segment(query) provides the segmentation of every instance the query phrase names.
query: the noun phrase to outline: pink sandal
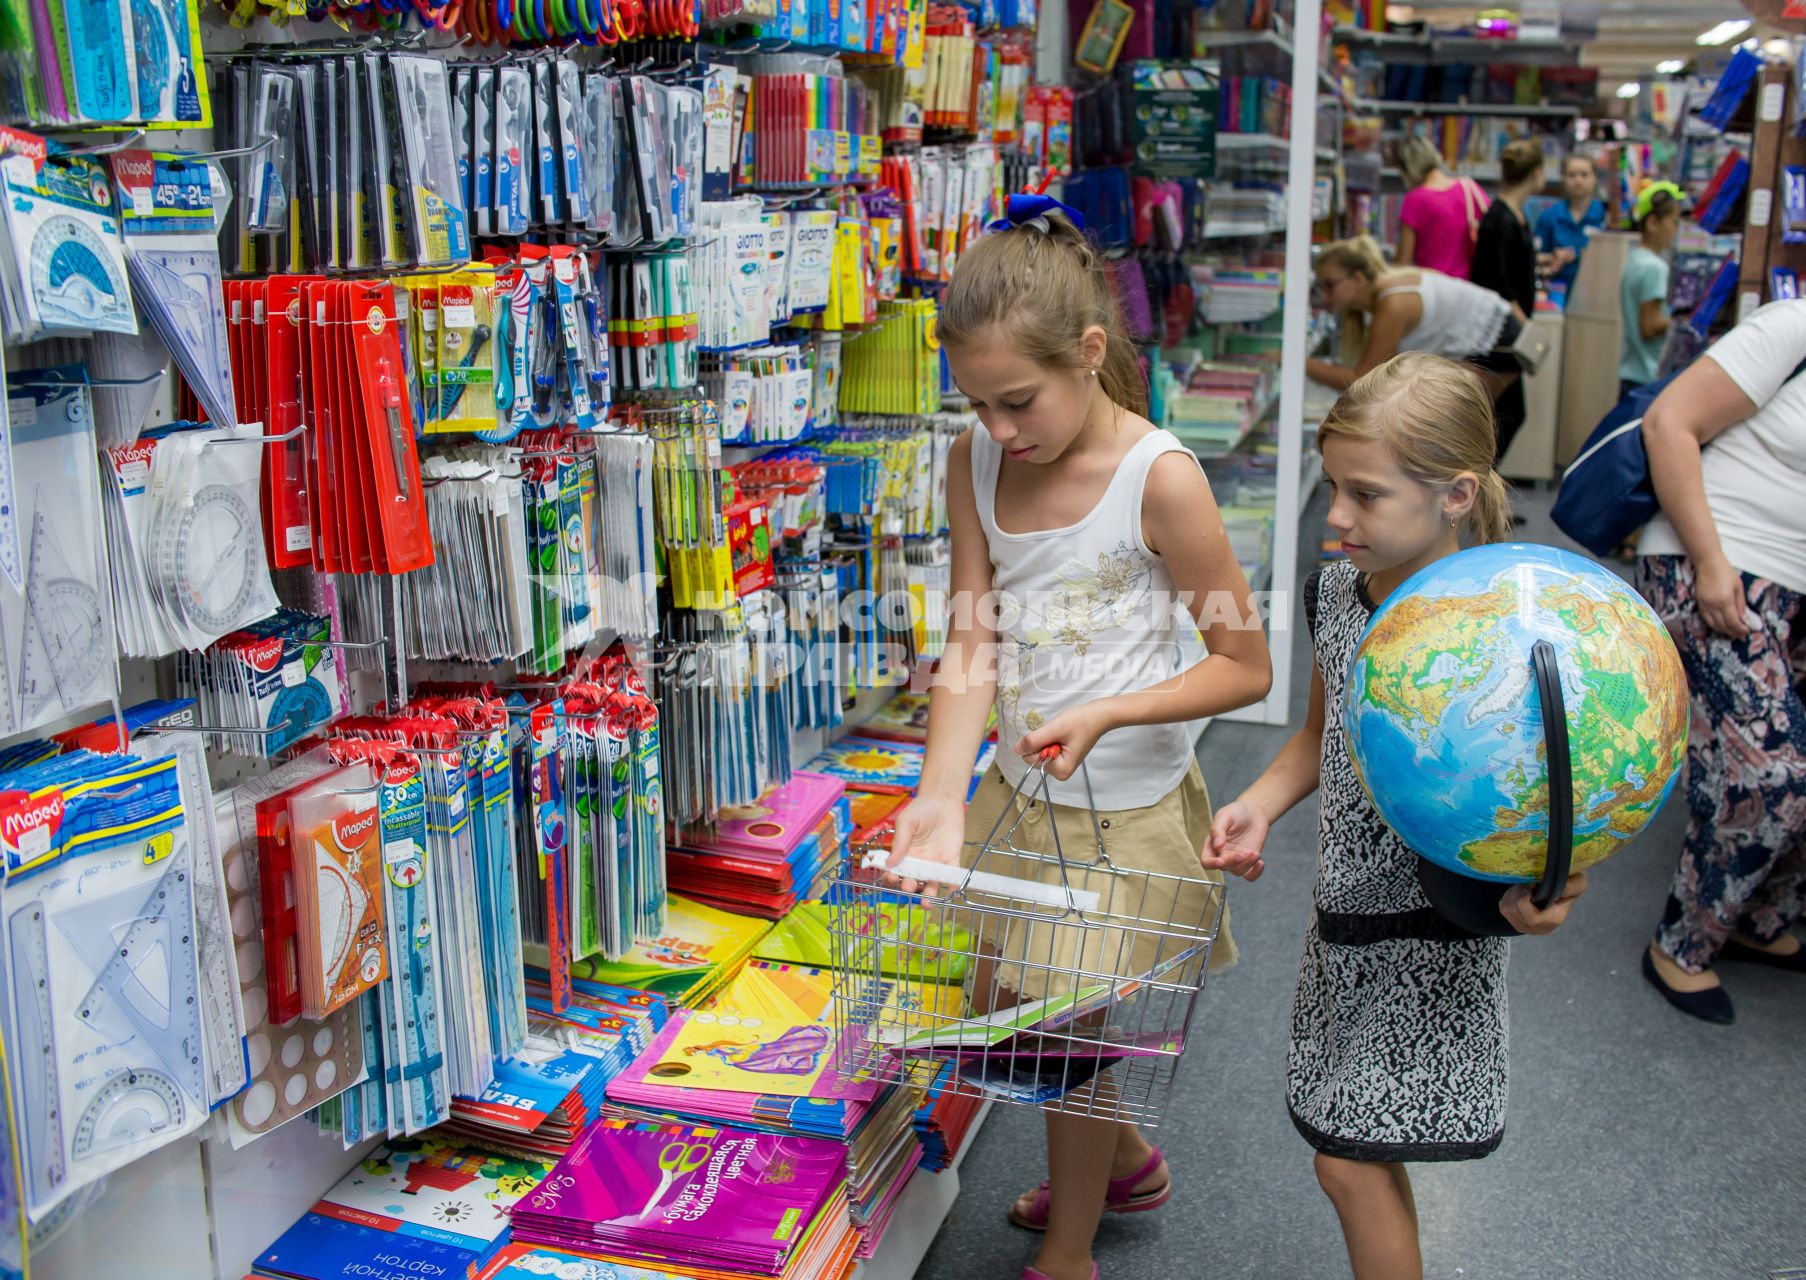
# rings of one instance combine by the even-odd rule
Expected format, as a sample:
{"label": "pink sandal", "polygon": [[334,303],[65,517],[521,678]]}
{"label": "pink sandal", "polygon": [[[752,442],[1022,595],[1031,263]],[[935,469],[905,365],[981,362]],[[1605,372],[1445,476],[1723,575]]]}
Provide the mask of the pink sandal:
{"label": "pink sandal", "polygon": [[[1160,1187],[1137,1194],[1132,1188],[1155,1170],[1164,1160],[1163,1151],[1154,1146],[1148,1159],[1140,1169],[1124,1178],[1112,1179],[1107,1185],[1104,1211],[1108,1213],[1129,1214],[1149,1211],[1160,1208],[1170,1199],[1172,1192],[1170,1172],[1167,1181]],[[1013,1202],[1008,1212],[1009,1221],[1016,1226],[1033,1231],[1046,1231],[1050,1199],[1049,1184],[1044,1180],[1036,1190],[1027,1214],[1019,1213]]]}
{"label": "pink sandal", "polygon": [[[1024,1267],[1020,1280],[1051,1280],[1045,1274],[1032,1267]],[[1099,1271],[1095,1261],[1092,1266],[1091,1280],[1099,1280]]]}

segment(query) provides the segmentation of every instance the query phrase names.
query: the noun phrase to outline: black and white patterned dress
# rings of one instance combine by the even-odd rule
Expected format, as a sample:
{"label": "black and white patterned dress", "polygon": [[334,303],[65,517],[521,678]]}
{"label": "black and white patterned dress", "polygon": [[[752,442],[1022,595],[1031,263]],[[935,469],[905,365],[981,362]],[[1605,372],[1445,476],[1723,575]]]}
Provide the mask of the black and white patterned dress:
{"label": "black and white patterned dress", "polygon": [[1431,908],[1416,879],[1415,856],[1381,821],[1346,757],[1342,710],[1349,663],[1373,610],[1354,565],[1341,561],[1314,574],[1306,586],[1305,609],[1326,694],[1321,767],[1321,829],[1314,918],[1306,936],[1293,1006],[1287,1072],[1288,1105],[1296,1127],[1312,1146],[1335,1157],[1380,1161],[1458,1160],[1487,1156],[1502,1139],[1507,1088],[1506,945],[1504,938],[1476,938],[1450,924]]}

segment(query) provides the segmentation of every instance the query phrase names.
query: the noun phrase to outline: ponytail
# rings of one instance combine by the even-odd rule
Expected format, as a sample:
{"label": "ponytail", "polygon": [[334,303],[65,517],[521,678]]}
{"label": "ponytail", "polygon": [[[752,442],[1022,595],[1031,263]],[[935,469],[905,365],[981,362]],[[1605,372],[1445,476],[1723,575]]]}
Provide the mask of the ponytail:
{"label": "ponytail", "polygon": [[1449,485],[1465,473],[1477,477],[1478,485],[1473,505],[1462,520],[1462,532],[1471,544],[1501,542],[1511,536],[1512,522],[1508,487],[1495,469],[1496,431],[1491,397],[1473,366],[1425,353],[1405,353],[1360,377],[1338,400],[1318,431],[1318,444],[1335,435],[1384,442],[1406,473],[1424,485]]}
{"label": "ponytail", "polygon": [[1072,221],[1053,211],[985,236],[960,257],[940,304],[936,330],[943,345],[960,348],[999,325],[1014,351],[1047,368],[1072,371],[1087,367],[1081,351],[1081,336],[1092,327],[1102,328],[1107,340],[1097,377],[1104,392],[1117,407],[1145,416],[1150,411],[1147,385],[1102,253]]}

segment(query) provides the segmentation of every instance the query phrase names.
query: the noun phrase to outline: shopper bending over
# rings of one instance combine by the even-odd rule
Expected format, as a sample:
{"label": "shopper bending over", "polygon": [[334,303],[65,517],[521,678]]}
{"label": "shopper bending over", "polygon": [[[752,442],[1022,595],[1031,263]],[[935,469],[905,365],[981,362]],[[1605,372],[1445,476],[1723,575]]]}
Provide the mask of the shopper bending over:
{"label": "shopper bending over", "polygon": [[[1133,909],[1145,920],[1200,921],[1216,896],[1201,880],[1197,852],[1210,829],[1210,807],[1187,724],[1262,699],[1271,684],[1269,656],[1247,586],[1201,468],[1182,442],[1148,422],[1146,390],[1098,251],[1071,210],[1046,197],[1014,196],[1009,217],[960,259],[939,310],[938,330],[953,376],[983,424],[954,443],[948,479],[953,571],[952,625],[931,698],[926,756],[919,794],[897,817],[891,863],[909,857],[959,865],[1007,811],[1015,847],[1053,857],[1055,828],[1068,855],[1093,848],[1092,803],[1101,814],[1099,834],[1115,866],[1176,876]],[[1026,1277],[1085,1280],[1098,1274],[1090,1255],[1101,1212],[1143,1212],[1167,1201],[1173,1181],[1161,1153],[1132,1125],[1110,1118],[1108,1071],[1084,1086],[1103,1113],[1047,1112],[1048,1179],[1019,1196],[1007,1215],[1019,1227],[1045,1234]],[[1069,994],[1072,975],[1048,970],[1051,941],[1024,924],[1008,932],[994,966],[999,1005]],[[1186,603],[1202,630],[1209,656],[1181,672],[1175,659],[1174,600]],[[1151,936],[1087,961],[1130,977],[1153,966],[1159,943]],[[966,792],[993,702],[1004,746],[969,807]],[[1051,806],[1014,792],[1047,750]],[[1234,956],[1225,921],[1211,963],[1218,968]]]}
{"label": "shopper bending over", "polygon": [[[1202,865],[1253,879],[1261,874],[1269,827],[1313,792],[1320,792],[1320,836],[1313,902],[1291,1014],[1286,1079],[1290,1118],[1316,1153],[1315,1171],[1339,1218],[1356,1280],[1421,1280],[1422,1270],[1417,1212],[1406,1163],[1476,1159],[1492,1153],[1503,1137],[1507,1094],[1506,939],[1470,934],[1437,914],[1418,883],[1417,856],[1383,823],[1357,776],[1343,732],[1342,702],[1352,659],[1373,613],[1410,575],[1472,543],[1500,542],[1512,527],[1505,485],[1492,466],[1492,416],[1487,397],[1471,367],[1412,353],[1362,377],[1338,402],[1317,433],[1332,498],[1328,519],[1349,557],[1316,572],[1305,587],[1304,614],[1316,655],[1306,721],[1256,781],[1216,815]],[[1548,908],[1536,908],[1527,885],[1511,888],[1498,910],[1520,933],[1545,934],[1559,926],[1586,885],[1583,873]]]}
{"label": "shopper bending over", "polygon": [[1341,362],[1308,359],[1307,376],[1340,392],[1402,351],[1419,351],[1445,356],[1474,366],[1493,402],[1520,379],[1520,368],[1509,350],[1522,328],[1508,301],[1490,290],[1429,270],[1389,268],[1370,236],[1327,245],[1317,257],[1314,292],[1320,306],[1341,316]]}
{"label": "shopper bending over", "polygon": [[1661,514],[1645,528],[1635,585],[1661,615],[1677,644],[1688,676],[1691,713],[1685,793],[1691,819],[1667,904],[1643,964],[1644,974],[1677,1009],[1710,1022],[1729,1023],[1734,1009],[1713,967],[1719,959],[1770,965],[1806,975],[1806,950],[1788,928],[1800,918],[1806,877],[1806,716],[1800,672],[1806,671],[1806,377],[1806,300],[1773,302],[1752,313],[1664,389],[1641,421]]}
{"label": "shopper bending over", "polygon": [[1453,178],[1444,170],[1442,157],[1435,147],[1421,137],[1408,136],[1399,143],[1397,155],[1408,191],[1401,205],[1398,262],[1404,266],[1417,265],[1465,280],[1469,274],[1478,226],[1488,204],[1487,196],[1471,178]]}

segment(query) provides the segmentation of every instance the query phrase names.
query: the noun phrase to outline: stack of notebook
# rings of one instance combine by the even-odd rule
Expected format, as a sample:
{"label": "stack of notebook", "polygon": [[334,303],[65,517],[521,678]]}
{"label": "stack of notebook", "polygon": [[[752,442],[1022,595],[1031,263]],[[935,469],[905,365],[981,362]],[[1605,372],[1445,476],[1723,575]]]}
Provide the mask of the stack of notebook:
{"label": "stack of notebook", "polygon": [[571,1007],[553,1015],[544,972],[528,968],[529,1037],[523,1054],[497,1062],[494,1081],[480,1098],[454,1098],[448,1130],[495,1148],[538,1157],[555,1158],[567,1150],[580,1131],[602,1113],[606,1084],[628,1067],[668,1022],[662,997],[584,980],[574,980]]}
{"label": "stack of notebook", "polygon": [[920,1166],[937,1174],[951,1166],[964,1144],[973,1124],[984,1105],[984,1098],[971,1089],[951,1087],[954,1080],[954,1063],[939,1063],[933,1078],[924,1091],[923,1099],[914,1116],[914,1129],[921,1148]]}
{"label": "stack of notebook", "polygon": [[255,1261],[257,1274],[287,1280],[325,1280],[354,1275],[464,1276],[472,1273],[495,1253],[506,1236],[511,1205],[539,1185],[552,1166],[549,1160],[522,1159],[458,1141],[437,1129],[414,1139],[395,1140],[360,1163]]}
{"label": "stack of notebook", "polygon": [[843,781],[821,774],[800,771],[787,783],[768,791],[757,804],[724,810],[714,831],[687,832],[681,842],[668,848],[666,854],[671,887],[698,902],[730,911],[776,920],[804,898],[816,895],[839,861],[852,825]]}
{"label": "stack of notebook", "polygon": [[[838,1071],[832,1050],[832,973],[810,967],[754,962],[707,1009],[679,1012],[642,1057],[609,1086],[610,1113],[632,1119],[726,1125],[773,1134],[818,1137],[842,1143],[846,1152],[850,1212],[861,1233],[860,1256],[868,1256],[878,1243],[896,1201],[917,1166],[920,1154],[912,1123],[917,1091],[873,1080],[854,1080]],[[912,987],[907,998],[916,1003],[923,999]]]}
{"label": "stack of notebook", "polygon": [[668,899],[665,927],[655,938],[640,938],[619,961],[606,961],[596,957],[571,963],[573,977],[659,994],[677,1006],[694,1007],[705,1002],[736,975],[770,926],[770,922],[733,914],[673,893]]}

